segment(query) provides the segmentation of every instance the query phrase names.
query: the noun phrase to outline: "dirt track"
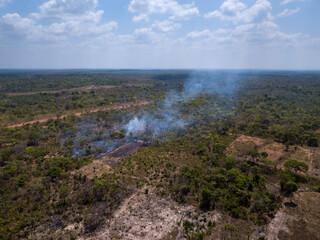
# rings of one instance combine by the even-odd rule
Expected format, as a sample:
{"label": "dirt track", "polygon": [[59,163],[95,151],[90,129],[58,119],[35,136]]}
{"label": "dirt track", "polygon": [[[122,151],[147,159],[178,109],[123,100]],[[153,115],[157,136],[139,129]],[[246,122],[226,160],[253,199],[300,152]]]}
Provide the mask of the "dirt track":
{"label": "dirt track", "polygon": [[[84,114],[97,112],[100,111],[104,111],[120,109],[132,107],[137,106],[141,106],[148,105],[151,103],[148,101],[140,101],[142,102],[132,103],[124,103],[124,104],[107,107],[102,107],[89,110],[85,110],[81,112],[76,112],[68,114],[63,115],[58,118],[63,118],[71,115],[78,116],[80,116]],[[20,127],[27,124],[34,124],[38,122],[41,123],[45,122],[51,119],[55,120],[56,119],[59,117],[48,117],[50,118],[35,119],[37,120],[29,121],[17,124],[6,126],[8,128]]]}

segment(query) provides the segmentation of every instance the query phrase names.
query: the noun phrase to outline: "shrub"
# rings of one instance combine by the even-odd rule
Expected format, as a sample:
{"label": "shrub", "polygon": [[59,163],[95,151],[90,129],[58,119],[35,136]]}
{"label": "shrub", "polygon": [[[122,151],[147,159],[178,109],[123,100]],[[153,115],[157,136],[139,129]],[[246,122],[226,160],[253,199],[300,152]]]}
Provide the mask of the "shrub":
{"label": "shrub", "polygon": [[298,189],[298,185],[294,182],[290,181],[288,182],[284,185],[284,189],[282,190],[284,190],[286,195],[290,195],[291,193],[296,191]]}
{"label": "shrub", "polygon": [[307,164],[303,162],[300,162],[296,160],[289,160],[287,161],[286,161],[284,165],[287,169],[294,170],[296,172],[298,171],[307,172],[309,168]]}
{"label": "shrub", "polygon": [[213,195],[211,191],[209,189],[205,188],[202,191],[201,197],[202,196],[200,203],[200,208],[204,209],[205,210],[210,210],[212,209],[212,205]]}
{"label": "shrub", "polygon": [[260,156],[260,154],[257,149],[252,149],[248,151],[247,155],[253,158],[254,159],[261,157]]}

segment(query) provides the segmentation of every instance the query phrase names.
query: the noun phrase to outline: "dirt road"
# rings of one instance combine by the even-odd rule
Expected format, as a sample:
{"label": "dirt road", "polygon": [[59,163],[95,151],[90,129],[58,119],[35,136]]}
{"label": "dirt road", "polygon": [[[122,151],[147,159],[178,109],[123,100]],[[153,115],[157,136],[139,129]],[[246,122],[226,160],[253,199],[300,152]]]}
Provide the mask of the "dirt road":
{"label": "dirt road", "polygon": [[[132,107],[139,106],[149,105],[151,103],[148,101],[140,101],[142,102],[138,102],[134,103],[133,102],[129,103],[125,103],[120,105],[111,106],[107,107],[103,107],[87,110],[85,110],[81,112],[76,112],[68,114],[63,115],[58,118],[63,118],[71,115],[80,116],[84,114],[97,112],[100,111],[104,111],[120,109]],[[55,120],[56,119],[59,117],[50,117],[48,118],[36,119],[36,120],[24,122],[23,123],[15,124],[7,126],[7,128],[21,127],[22,126],[28,124],[33,124],[38,122],[41,123],[45,122],[51,119]]]}

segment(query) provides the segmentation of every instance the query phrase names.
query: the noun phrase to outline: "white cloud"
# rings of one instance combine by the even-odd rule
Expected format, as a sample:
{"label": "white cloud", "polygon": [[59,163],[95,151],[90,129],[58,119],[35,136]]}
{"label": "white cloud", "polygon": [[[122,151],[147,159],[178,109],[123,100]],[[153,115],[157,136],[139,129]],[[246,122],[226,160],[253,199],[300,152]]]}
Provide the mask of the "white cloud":
{"label": "white cloud", "polygon": [[141,15],[134,16],[132,20],[134,22],[139,22],[143,21],[148,22],[149,20],[148,15],[146,14],[139,14]]}
{"label": "white cloud", "polygon": [[270,11],[272,10],[272,6],[270,2],[266,0],[257,0],[255,4],[251,8],[247,8],[245,4],[244,4],[238,0],[227,0],[220,6],[220,10],[218,10],[205,14],[204,17],[207,18],[217,17],[223,20],[230,21],[234,22],[235,24],[242,23],[246,23],[261,22],[266,20],[266,19],[270,20],[272,17]]}
{"label": "white cloud", "polygon": [[53,41],[62,40],[62,36],[56,36],[47,31],[47,29],[41,25],[37,25],[32,19],[26,18],[22,18],[19,14],[15,13],[13,14],[5,14],[0,20],[0,32],[3,37],[7,37],[14,39],[25,38],[32,41]]}
{"label": "white cloud", "polygon": [[[199,11],[197,7],[194,6],[194,4],[180,4],[177,2],[173,0],[131,0],[130,4],[129,5],[128,10],[134,13],[137,13],[147,15],[147,16],[153,14],[169,14],[173,15],[169,18],[171,19],[180,20],[186,20],[199,15]],[[139,16],[133,18],[136,20],[139,19]]]}
{"label": "white cloud", "polygon": [[181,24],[175,23],[174,23],[171,21],[166,20],[164,21],[156,21],[153,25],[152,23],[152,28],[158,31],[164,32],[168,32],[181,28]]}
{"label": "white cloud", "polygon": [[6,4],[11,2],[11,0],[0,0],[0,7],[2,7]]}
{"label": "white cloud", "polygon": [[241,2],[237,0],[226,0],[220,7],[220,11],[216,10],[217,11],[210,12],[204,15],[205,18],[217,17],[226,18],[224,19],[232,18],[236,17],[241,11],[247,8],[246,5]]}
{"label": "white cloud", "polygon": [[[204,17],[209,18],[214,17],[219,18],[225,21],[230,21],[237,25],[232,29],[225,29],[225,31],[211,31],[207,30],[198,32],[192,32],[186,35],[186,39],[193,39],[198,38],[202,41],[210,42],[213,44],[229,44],[236,45],[241,44],[248,45],[271,44],[294,44],[301,38],[301,34],[286,34],[280,31],[278,25],[273,22],[274,17],[271,14],[272,6],[270,2],[266,0],[257,0],[252,7],[248,7],[238,0],[226,0],[220,7],[220,9],[206,14]],[[298,9],[287,10],[280,14],[282,16],[289,16],[299,11],[299,7]]]}
{"label": "white cloud", "polygon": [[287,4],[296,0],[284,0],[279,4],[285,5],[283,4]]}
{"label": "white cloud", "polygon": [[284,0],[279,4],[283,5],[294,2],[302,2],[306,0]]}
{"label": "white cloud", "polygon": [[278,17],[285,17],[293,15],[299,12],[300,8],[295,8],[297,9],[290,9],[292,10],[287,9],[283,10],[279,15],[278,13]]}
{"label": "white cloud", "polygon": [[207,38],[211,36],[212,34],[213,33],[209,30],[208,29],[201,31],[194,31],[187,34],[186,38],[191,39],[203,38]]}
{"label": "white cloud", "polygon": [[[97,0],[49,0],[41,5],[39,8],[41,12],[33,14],[34,17],[41,18],[45,18],[62,19],[85,16],[90,12],[93,17],[94,10],[97,6]],[[99,11],[95,13],[99,15],[101,15],[100,11]]]}
{"label": "white cloud", "polygon": [[[40,11],[36,13],[31,14],[29,18],[22,18],[18,13],[4,15],[0,20],[0,34],[4,37],[9,37],[13,35],[24,37],[31,41],[55,41],[68,40],[68,38],[77,38],[81,41],[85,41],[89,38],[100,38],[117,28],[117,23],[113,21],[106,23],[101,23],[103,12],[102,10],[94,10],[97,6],[97,0],[49,0],[39,7]],[[37,24],[38,20],[46,19],[50,21],[45,25]]]}
{"label": "white cloud", "polygon": [[135,43],[142,44],[146,44],[154,42],[158,39],[157,38],[156,34],[152,31],[152,28],[139,28],[141,29],[136,29],[133,34],[133,39]]}
{"label": "white cloud", "polygon": [[185,38],[187,40],[197,40],[201,42],[206,42],[206,45],[217,45],[230,44],[234,46],[241,45],[253,46],[254,45],[261,45],[283,44],[288,45],[298,43],[302,36],[301,34],[287,34],[280,32],[278,26],[274,23],[270,21],[265,21],[258,23],[251,23],[239,25],[232,29],[220,29],[216,31],[205,30],[201,31],[197,31],[188,33]]}

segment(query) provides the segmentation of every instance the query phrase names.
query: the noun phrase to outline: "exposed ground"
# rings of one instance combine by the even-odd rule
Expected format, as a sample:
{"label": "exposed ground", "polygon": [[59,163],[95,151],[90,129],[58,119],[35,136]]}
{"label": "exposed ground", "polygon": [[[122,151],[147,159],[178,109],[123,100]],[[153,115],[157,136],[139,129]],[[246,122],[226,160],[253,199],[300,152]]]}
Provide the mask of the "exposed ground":
{"label": "exposed ground", "polygon": [[93,162],[87,165],[80,168],[79,170],[72,172],[72,174],[77,173],[81,173],[85,175],[90,179],[94,178],[95,176],[100,177],[104,174],[113,172],[113,171],[112,167],[105,163],[99,160],[94,160]]}
{"label": "exposed ground", "polygon": [[91,163],[73,172],[73,174],[76,173],[80,173],[84,174],[89,178],[91,179],[95,177],[95,176],[99,177],[106,173],[112,173],[113,171],[113,167],[117,165],[122,159],[138,150],[144,144],[141,142],[132,141],[118,148],[113,151],[102,156],[95,160]]}
{"label": "exposed ground", "polygon": [[34,124],[38,122],[41,123],[46,122],[51,119],[55,120],[55,119],[59,118],[63,118],[71,115],[80,116],[84,114],[97,112],[100,111],[104,111],[120,109],[132,107],[139,106],[149,105],[151,103],[147,101],[141,101],[139,102],[134,102],[124,103],[120,105],[111,106],[107,107],[102,107],[91,109],[84,110],[80,112],[71,112],[58,117],[57,116],[53,117],[41,118],[31,121],[23,122],[24,123],[15,124],[7,126],[7,128],[21,127],[22,126],[28,124]]}
{"label": "exposed ground", "polygon": [[187,239],[188,232],[186,233],[183,223],[187,221],[194,224],[194,230],[198,231],[202,230],[205,231],[209,230],[208,223],[209,221],[214,222],[218,221],[222,214],[214,212],[202,214],[198,214],[193,206],[188,206],[180,205],[169,198],[160,196],[152,189],[143,188],[136,192],[130,197],[124,201],[120,208],[115,213],[104,225],[104,226],[88,238],[78,238],[81,239],[96,239],[100,240],[109,239],[146,240],[153,239]]}
{"label": "exposed ground", "polygon": [[267,140],[255,137],[252,137],[244,135],[241,135],[236,139],[229,145],[227,149],[227,153],[234,156],[242,158],[246,157],[247,154],[250,149],[256,149],[260,152],[268,152],[268,159],[274,160],[278,168],[282,168],[285,161],[289,159],[293,159],[305,162],[309,167],[308,174],[312,176],[320,176],[320,149],[304,146],[290,146],[287,152],[284,144],[278,143],[271,140]]}
{"label": "exposed ground", "polygon": [[320,239],[320,208],[319,204],[320,200],[320,193],[312,192],[297,192],[291,197],[284,199],[282,207],[277,213],[274,218],[269,225],[263,227],[252,234],[252,239],[257,239],[262,236],[266,236],[266,239],[271,240],[299,240],[306,239],[315,240]]}

